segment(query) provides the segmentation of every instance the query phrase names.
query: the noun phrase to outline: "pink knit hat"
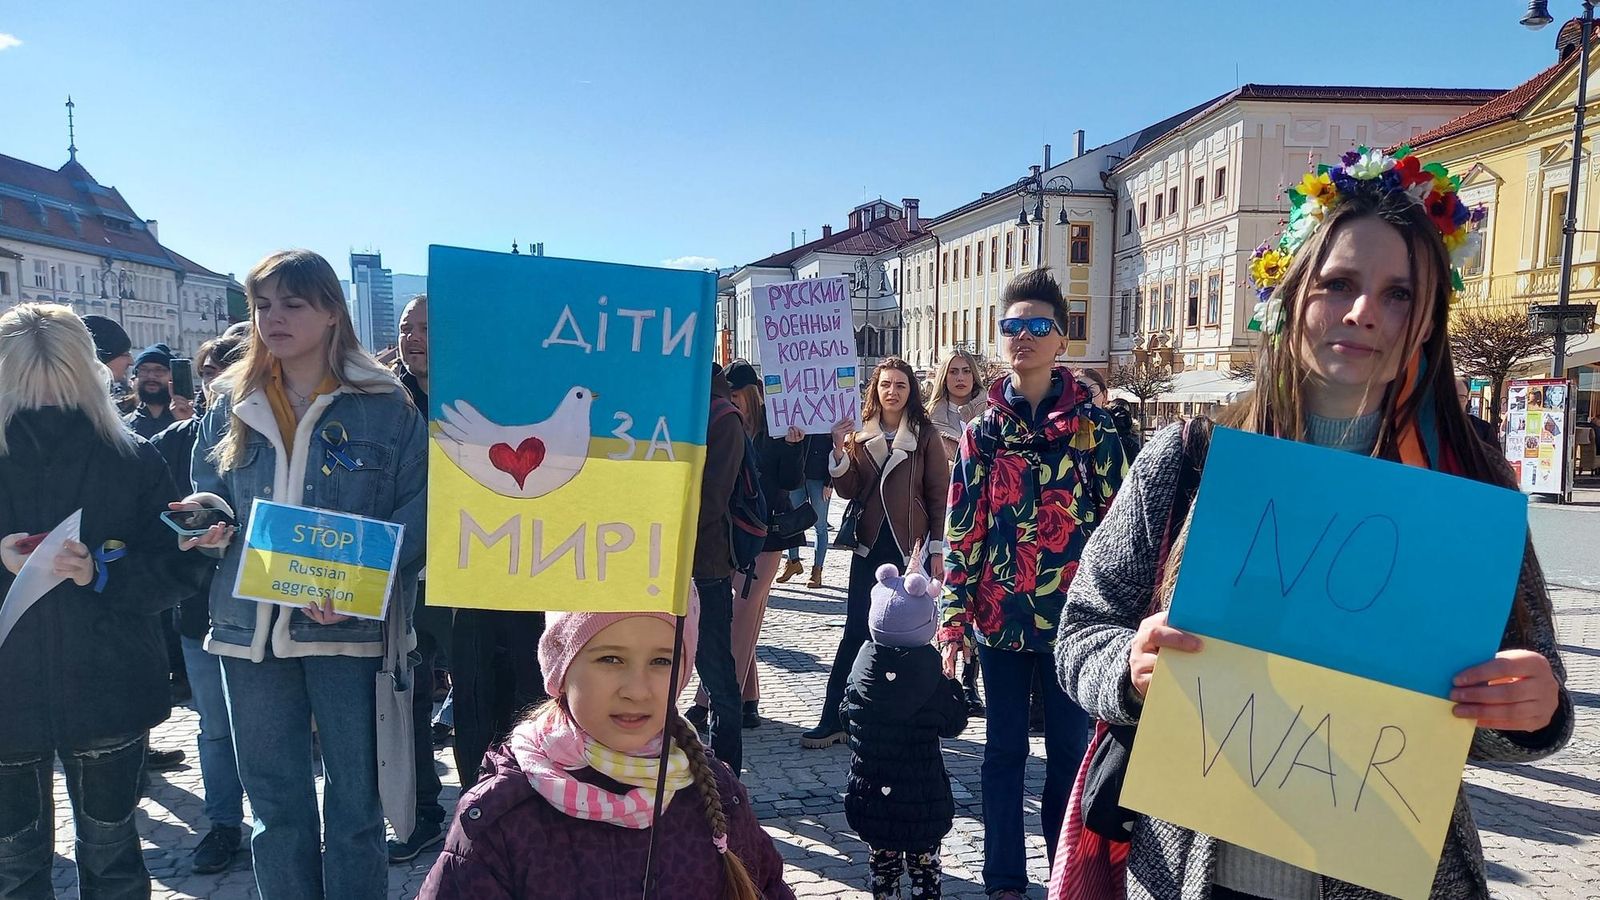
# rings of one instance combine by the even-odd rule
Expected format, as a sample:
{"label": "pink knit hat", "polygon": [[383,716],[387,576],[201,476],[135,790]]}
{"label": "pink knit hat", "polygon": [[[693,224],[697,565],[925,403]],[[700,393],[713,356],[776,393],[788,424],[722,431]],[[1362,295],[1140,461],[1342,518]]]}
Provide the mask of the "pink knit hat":
{"label": "pink knit hat", "polygon": [[[670,614],[658,612],[595,613],[591,612],[551,612],[546,615],[546,626],[538,645],[538,655],[548,695],[554,699],[561,695],[568,669],[586,644],[597,634],[614,623],[637,616],[655,617],[676,628],[676,618]],[[674,696],[683,692],[693,670],[697,645],[700,605],[697,591],[691,582],[689,590],[688,609],[685,619],[679,677]]]}

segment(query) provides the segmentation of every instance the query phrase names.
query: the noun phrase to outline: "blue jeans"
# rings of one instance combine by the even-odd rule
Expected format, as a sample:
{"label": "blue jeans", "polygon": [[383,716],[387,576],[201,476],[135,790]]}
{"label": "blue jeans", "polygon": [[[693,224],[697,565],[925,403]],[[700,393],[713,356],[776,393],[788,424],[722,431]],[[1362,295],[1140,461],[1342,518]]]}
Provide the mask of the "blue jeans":
{"label": "blue jeans", "polygon": [[[251,841],[255,879],[262,900],[383,900],[387,886],[387,857],[384,820],[377,784],[374,684],[382,659],[329,656],[282,659],[270,656],[260,664],[232,657],[221,658],[241,780],[251,799],[255,823]],[[318,815],[311,733],[313,715],[317,724],[325,783],[323,818]]]}
{"label": "blue jeans", "polygon": [[732,649],[732,623],[734,598],[731,578],[709,579],[696,578],[695,582],[701,603],[698,641],[695,667],[710,699],[709,742],[716,757],[728,765],[736,778],[740,777],[742,762],[742,690]]}
{"label": "blue jeans", "polygon": [[1070,793],[1088,744],[1088,716],[1063,690],[1056,675],[1051,654],[993,649],[979,644],[977,651],[987,690],[987,738],[981,770],[985,832],[983,878],[986,891],[1013,890],[1026,891],[1028,884],[1023,826],[1024,777],[1028,756],[1029,700],[1035,669],[1042,669],[1045,717],[1046,777],[1040,805],[1047,851],[1052,864]]}
{"label": "blue jeans", "polygon": [[222,682],[221,658],[206,651],[201,639],[182,636],[181,643],[194,706],[199,716],[198,746],[204,796],[204,812],[212,827],[242,827],[243,791],[232,741],[231,723]]}
{"label": "blue jeans", "polygon": [[[824,494],[827,484],[824,480],[808,479],[804,487],[791,492],[791,504],[797,508],[803,502],[810,501],[817,514],[817,521],[814,527],[815,540],[813,566],[819,570],[823,567],[829,540],[828,504],[824,498]],[[799,548],[790,548],[788,552],[788,560],[799,560]]]}
{"label": "blue jeans", "polygon": [[54,852],[53,762],[60,753],[75,826],[75,851],[80,897],[84,900],[149,900],[152,883],[144,862],[134,816],[140,799],[140,780],[147,750],[146,733],[90,742],[81,747],[0,758],[0,898],[7,900],[51,900],[54,896],[51,874]]}

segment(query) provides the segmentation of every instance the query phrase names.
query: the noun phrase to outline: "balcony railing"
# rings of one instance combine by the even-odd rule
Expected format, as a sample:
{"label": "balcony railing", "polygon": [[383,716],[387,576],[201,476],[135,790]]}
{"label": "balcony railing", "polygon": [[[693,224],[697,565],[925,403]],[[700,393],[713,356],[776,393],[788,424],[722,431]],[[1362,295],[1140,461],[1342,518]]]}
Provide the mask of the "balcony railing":
{"label": "balcony railing", "polygon": [[[1464,280],[1464,288],[1460,293],[1461,308],[1525,310],[1529,304],[1537,302],[1555,302],[1559,290],[1560,266],[1547,266],[1540,268],[1487,277],[1469,277]],[[1572,266],[1572,295],[1600,292],[1600,263],[1583,263]]]}

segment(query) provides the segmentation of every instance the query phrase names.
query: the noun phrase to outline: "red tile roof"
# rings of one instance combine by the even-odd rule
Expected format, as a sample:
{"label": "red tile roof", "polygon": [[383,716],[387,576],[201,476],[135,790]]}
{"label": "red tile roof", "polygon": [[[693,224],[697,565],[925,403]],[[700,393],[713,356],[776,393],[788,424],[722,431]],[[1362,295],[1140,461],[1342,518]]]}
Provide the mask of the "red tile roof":
{"label": "red tile roof", "polygon": [[1415,148],[1514,118],[1547,89],[1574,60],[1562,60],[1537,74],[1527,81],[1474,109],[1414,138],[1411,143]]}
{"label": "red tile roof", "polygon": [[812,252],[825,252],[849,255],[870,255],[895,246],[912,237],[904,219],[883,217],[864,228],[848,228],[749,264],[753,268],[785,268]]}
{"label": "red tile roof", "polygon": [[8,237],[177,270],[181,264],[174,262],[115,187],[100,186],[76,159],[54,170],[0,154],[0,237]]}

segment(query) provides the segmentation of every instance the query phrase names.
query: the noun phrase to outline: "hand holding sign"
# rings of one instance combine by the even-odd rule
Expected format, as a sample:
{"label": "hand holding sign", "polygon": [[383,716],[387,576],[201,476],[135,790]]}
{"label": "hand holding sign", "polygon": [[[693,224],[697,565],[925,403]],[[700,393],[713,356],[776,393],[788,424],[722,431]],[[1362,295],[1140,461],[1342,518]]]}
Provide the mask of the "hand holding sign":
{"label": "hand holding sign", "polygon": [[1451,710],[1457,717],[1478,719],[1478,727],[1521,732],[1537,731],[1549,725],[1559,706],[1560,689],[1547,658],[1531,650],[1503,650],[1493,659],[1464,671],[1455,677],[1450,699],[1458,704]]}
{"label": "hand holding sign", "polygon": [[772,284],[757,288],[753,305],[769,432],[771,436],[780,437],[793,426],[807,433],[824,433],[842,416],[856,423],[860,422],[859,359],[855,347],[854,320],[846,277],[841,276]]}
{"label": "hand holding sign", "polygon": [[1190,653],[1202,650],[1202,642],[1196,637],[1167,625],[1168,611],[1162,610],[1142,620],[1130,646],[1129,659],[1130,680],[1134,691],[1142,698],[1146,696],[1159,651],[1163,648]]}

